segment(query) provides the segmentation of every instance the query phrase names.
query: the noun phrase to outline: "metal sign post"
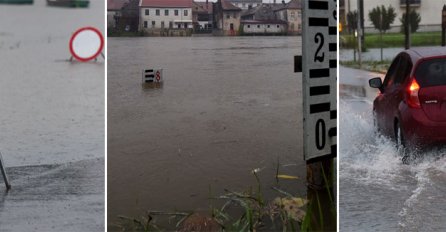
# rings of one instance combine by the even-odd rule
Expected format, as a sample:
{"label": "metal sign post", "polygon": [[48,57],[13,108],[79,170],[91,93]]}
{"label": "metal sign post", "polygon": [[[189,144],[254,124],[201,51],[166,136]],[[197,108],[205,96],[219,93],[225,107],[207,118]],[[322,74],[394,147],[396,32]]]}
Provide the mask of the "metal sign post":
{"label": "metal sign post", "polygon": [[307,197],[310,202],[308,211],[312,212],[311,226],[312,230],[336,230],[336,201],[333,192],[333,181],[335,176],[333,162],[337,154],[336,138],[337,134],[337,36],[338,32],[337,25],[337,0],[304,0],[302,17],[303,27],[302,63],[303,93],[303,108],[304,158],[307,163]]}
{"label": "metal sign post", "polygon": [[0,166],[1,172],[3,176],[3,177],[7,190],[11,189],[11,186],[8,178],[6,172],[1,152],[0,153]]}
{"label": "metal sign post", "polygon": [[446,5],[444,5],[442,11],[442,46],[446,46]]}

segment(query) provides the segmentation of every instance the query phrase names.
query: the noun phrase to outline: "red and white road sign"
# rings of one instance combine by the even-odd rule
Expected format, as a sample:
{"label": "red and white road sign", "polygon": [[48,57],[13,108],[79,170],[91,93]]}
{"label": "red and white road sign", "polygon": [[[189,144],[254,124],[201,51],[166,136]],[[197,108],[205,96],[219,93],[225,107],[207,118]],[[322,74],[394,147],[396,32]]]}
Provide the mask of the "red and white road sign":
{"label": "red and white road sign", "polygon": [[102,51],[104,46],[104,39],[102,33],[97,29],[93,27],[83,27],[74,32],[74,33],[70,39],[69,44],[69,49],[72,56],[77,60],[82,62],[86,62],[96,58]]}

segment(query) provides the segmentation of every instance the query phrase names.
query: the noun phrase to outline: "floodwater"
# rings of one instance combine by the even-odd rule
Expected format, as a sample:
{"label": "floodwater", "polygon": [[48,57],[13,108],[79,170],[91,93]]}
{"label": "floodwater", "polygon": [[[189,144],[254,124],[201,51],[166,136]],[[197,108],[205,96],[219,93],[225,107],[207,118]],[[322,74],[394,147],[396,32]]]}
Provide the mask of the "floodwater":
{"label": "floodwater", "polygon": [[[279,160],[281,173],[302,177],[297,181],[285,181],[284,188],[297,195],[306,195],[305,178],[305,165],[302,152],[301,75],[293,73],[293,56],[301,53],[301,37],[193,37],[189,38],[108,38],[108,222],[114,224],[118,215],[135,216],[145,215],[146,209],[167,211],[182,210],[208,211],[209,207],[209,197],[224,194],[223,189],[243,191],[256,184],[251,170],[260,168],[260,179],[267,195],[271,196],[270,188],[275,182],[276,166]],[[163,68],[164,84],[159,88],[147,88],[141,85],[141,73],[144,68]]]}
{"label": "floodwater", "polygon": [[35,0],[33,5],[16,5],[0,4],[0,129],[0,148],[4,156],[5,163],[9,166],[17,166],[62,163],[100,157],[104,157],[104,61],[101,57],[98,62],[85,64],[66,62],[70,57],[68,46],[71,35],[79,28],[85,26],[94,26],[103,31],[104,25],[104,1],[92,1],[89,9],[76,9],[53,7],[46,6],[46,0]]}
{"label": "floodwater", "polygon": [[[348,94],[340,88],[343,93],[340,102],[340,142],[339,203],[339,209],[340,231],[446,231],[446,223],[444,219],[446,215],[446,201],[443,196],[446,191],[446,149],[438,149],[426,151],[423,158],[416,160],[413,164],[407,165],[402,164],[401,159],[392,141],[374,133],[372,119],[372,104],[373,98],[377,94],[368,94],[371,90],[363,91],[352,91]],[[340,68],[340,83],[352,82],[347,79],[361,79],[364,84],[367,79],[379,75],[367,72],[344,68]],[[355,94],[367,92],[366,96]],[[355,87],[368,88],[364,85]]]}
{"label": "floodwater", "polygon": [[0,179],[0,231],[104,231],[104,225],[104,74],[105,62],[101,57],[98,62],[82,64],[78,62],[71,63],[67,61],[70,57],[68,46],[70,37],[75,30],[84,26],[93,26],[103,31],[104,25],[104,1],[92,1],[89,9],[76,9],[48,7],[45,0],[35,0],[33,5],[10,5],[0,4],[0,147],[12,187],[9,192],[4,192],[3,178]]}

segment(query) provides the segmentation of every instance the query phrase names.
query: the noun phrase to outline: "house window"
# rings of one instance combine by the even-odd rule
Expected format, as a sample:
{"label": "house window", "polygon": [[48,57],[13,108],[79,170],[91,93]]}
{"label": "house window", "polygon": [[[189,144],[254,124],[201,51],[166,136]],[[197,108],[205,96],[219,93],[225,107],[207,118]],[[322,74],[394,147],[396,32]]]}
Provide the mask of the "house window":
{"label": "house window", "polygon": [[247,25],[247,28],[250,28],[250,25]]}
{"label": "house window", "polygon": [[149,9],[145,9],[145,15],[149,15],[149,11],[151,11]]}
{"label": "house window", "polygon": [[270,28],[270,25],[267,25],[267,28]]}
{"label": "house window", "polygon": [[146,21],[144,21],[144,28],[147,28],[148,26],[148,22]]}
{"label": "house window", "polygon": [[167,8],[165,11],[165,16],[168,16],[169,14],[169,10]]}
{"label": "house window", "polygon": [[160,10],[158,9],[156,9],[156,16],[160,16]]}
{"label": "house window", "polygon": [[260,25],[257,25],[257,28],[260,28]]}
{"label": "house window", "polygon": [[177,16],[178,16],[179,11],[178,10],[174,10],[174,15]]}
{"label": "house window", "polygon": [[188,16],[188,10],[184,10],[184,16]]}
{"label": "house window", "polygon": [[164,21],[161,21],[161,28],[164,28]]}
{"label": "house window", "polygon": [[226,14],[226,18],[229,19],[230,18],[230,14]]}
{"label": "house window", "polygon": [[281,26],[277,25],[277,29],[278,28]]}
{"label": "house window", "polygon": [[155,28],[155,23],[156,25],[155,21],[152,21],[152,28]]}

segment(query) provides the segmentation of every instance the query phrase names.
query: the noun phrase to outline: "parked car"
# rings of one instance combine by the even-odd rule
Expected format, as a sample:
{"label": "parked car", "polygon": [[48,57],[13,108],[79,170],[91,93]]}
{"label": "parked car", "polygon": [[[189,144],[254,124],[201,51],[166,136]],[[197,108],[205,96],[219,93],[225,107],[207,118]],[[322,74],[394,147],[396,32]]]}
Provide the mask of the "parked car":
{"label": "parked car", "polygon": [[369,80],[369,85],[373,88],[378,88],[380,92],[374,101],[373,105],[373,109],[375,124],[379,132],[392,138],[396,141],[399,146],[406,147],[424,147],[436,144],[446,144],[446,48],[442,47],[427,48],[406,50],[398,54],[391,64],[383,81],[378,77]]}

